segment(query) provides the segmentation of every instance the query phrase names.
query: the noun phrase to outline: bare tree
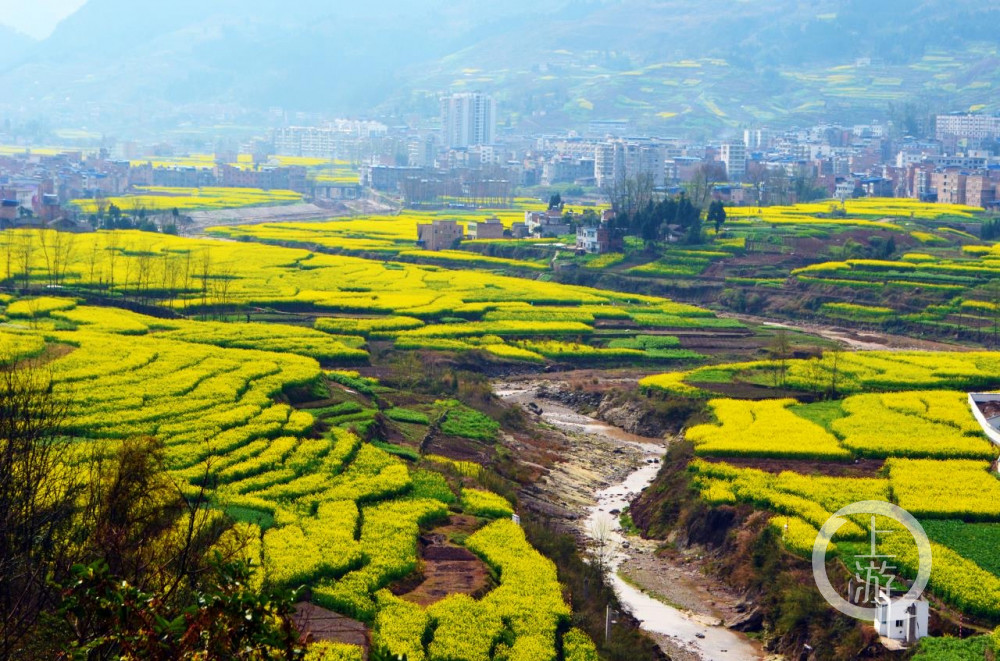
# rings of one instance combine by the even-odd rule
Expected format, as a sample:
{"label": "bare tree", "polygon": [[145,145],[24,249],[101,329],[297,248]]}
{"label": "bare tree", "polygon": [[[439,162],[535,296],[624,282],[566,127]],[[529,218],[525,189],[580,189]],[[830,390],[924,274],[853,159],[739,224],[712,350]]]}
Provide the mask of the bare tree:
{"label": "bare tree", "polygon": [[212,277],[212,262],[210,248],[203,248],[199,256],[198,269],[198,275],[201,287],[202,308],[207,307],[209,292],[209,282]]}
{"label": "bare tree", "polygon": [[112,230],[104,233],[106,255],[109,268],[108,285],[109,295],[113,295],[115,285],[116,271],[116,267],[119,261],[122,238],[120,233],[116,230]]}
{"label": "bare tree", "polygon": [[764,192],[764,185],[768,178],[768,170],[766,165],[755,161],[748,164],[745,181],[751,185],[754,191],[756,204],[761,204]]}
{"label": "bare tree", "polygon": [[167,594],[177,587],[178,577],[185,575],[191,561],[200,555],[193,552],[193,546],[208,524],[204,488],[192,498],[187,498],[166,471],[163,444],[154,437],[127,438],[114,444],[112,451],[96,450],[87,462],[86,496],[81,499],[85,504],[80,513],[78,525],[88,536],[84,556],[105,560],[113,574],[141,588]]}
{"label": "bare tree", "polygon": [[781,205],[788,204],[790,200],[790,183],[789,178],[786,172],[783,168],[777,168],[768,171],[765,186],[764,203],[772,205]]}
{"label": "bare tree", "polygon": [[145,215],[144,208],[141,197],[136,197],[132,199],[131,208],[131,219],[133,224],[138,224],[141,216]]}
{"label": "bare tree", "polygon": [[826,374],[823,363],[821,358],[812,358],[805,363],[804,368],[804,375],[810,387],[820,391],[822,390]]}
{"label": "bare tree", "polygon": [[75,245],[75,234],[63,232],[42,230],[39,234],[39,242],[46,264],[48,284],[54,287],[59,286],[65,277],[65,273],[72,261]]}
{"label": "bare tree", "polygon": [[696,168],[690,181],[687,185],[688,195],[693,205],[704,209],[713,195],[716,184],[727,180],[725,167],[724,163],[712,161],[703,163]]}
{"label": "bare tree", "polygon": [[165,251],[161,253],[161,266],[160,268],[162,277],[161,286],[165,296],[168,301],[173,301],[176,297],[178,282],[180,275],[180,265],[176,254],[169,251]]}
{"label": "bare tree", "polygon": [[182,284],[182,292],[185,293],[190,292],[191,280],[193,273],[193,251],[189,249],[184,252]]}
{"label": "bare tree", "polygon": [[839,348],[832,351],[832,355],[830,373],[830,395],[836,397],[838,393],[839,361],[841,352]]}
{"label": "bare tree", "polygon": [[231,291],[232,282],[235,276],[235,271],[231,263],[226,263],[218,266],[212,280],[213,304],[217,309],[217,313],[221,319],[230,303]]}
{"label": "bare tree", "polygon": [[774,381],[775,387],[785,387],[788,361],[791,356],[791,346],[787,331],[783,328],[779,328],[768,348],[768,351],[771,357]]}
{"label": "bare tree", "polygon": [[66,411],[63,402],[54,394],[50,374],[34,363],[8,357],[0,362],[0,658],[9,658],[52,597],[47,575],[64,557],[68,549],[66,533],[70,526],[80,485],[74,471],[68,470],[69,441],[60,433]]}
{"label": "bare tree", "polygon": [[31,270],[35,246],[35,239],[34,232],[30,230],[22,230],[17,233],[16,246],[15,245],[16,254],[16,264],[19,269],[19,273],[21,278],[22,290],[26,291],[29,289],[31,280]]}
{"label": "bare tree", "polygon": [[148,299],[148,294],[153,275],[152,271],[154,263],[153,260],[154,255],[150,243],[144,238],[136,248],[134,252],[135,262],[136,287],[137,297],[141,303],[145,304]]}
{"label": "bare tree", "polygon": [[608,569],[617,554],[619,547],[610,517],[605,515],[599,515],[590,525],[589,531],[592,542],[591,549],[591,556],[602,572]]}
{"label": "bare tree", "polygon": [[95,204],[97,212],[98,217],[103,220],[106,213],[108,209],[108,200],[104,198],[101,192],[98,192],[95,200]]}
{"label": "bare tree", "polygon": [[12,276],[12,272],[14,253],[14,233],[8,230],[0,233],[0,246],[2,246],[4,251],[5,280],[10,280]]}
{"label": "bare tree", "polygon": [[46,265],[46,275],[49,286],[54,286],[54,275],[55,270],[53,266],[55,259],[55,252],[50,243],[54,235],[58,235],[58,232],[43,230],[38,233],[39,243]]}
{"label": "bare tree", "polygon": [[634,177],[623,177],[615,178],[603,188],[604,194],[609,200],[614,211],[625,218],[630,218],[648,205],[653,200],[655,184],[652,174],[642,173]]}
{"label": "bare tree", "polygon": [[90,241],[90,249],[86,256],[86,263],[89,275],[88,285],[93,288],[99,276],[103,281],[103,265],[101,260],[102,256],[101,248],[98,240]]}
{"label": "bare tree", "polygon": [[124,298],[128,296],[130,283],[135,271],[135,255],[132,249],[132,243],[130,239],[128,245],[124,245],[124,239],[121,249],[121,263],[123,266],[122,293]]}

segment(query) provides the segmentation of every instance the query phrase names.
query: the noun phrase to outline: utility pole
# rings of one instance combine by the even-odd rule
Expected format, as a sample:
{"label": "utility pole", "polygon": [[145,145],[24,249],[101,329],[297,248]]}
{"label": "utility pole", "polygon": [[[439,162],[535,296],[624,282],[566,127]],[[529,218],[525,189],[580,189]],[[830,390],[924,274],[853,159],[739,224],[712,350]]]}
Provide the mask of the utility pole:
{"label": "utility pole", "polygon": [[607,644],[610,638],[611,630],[611,625],[617,623],[617,618],[619,614],[617,610],[611,608],[610,603],[606,607],[605,639],[605,644]]}

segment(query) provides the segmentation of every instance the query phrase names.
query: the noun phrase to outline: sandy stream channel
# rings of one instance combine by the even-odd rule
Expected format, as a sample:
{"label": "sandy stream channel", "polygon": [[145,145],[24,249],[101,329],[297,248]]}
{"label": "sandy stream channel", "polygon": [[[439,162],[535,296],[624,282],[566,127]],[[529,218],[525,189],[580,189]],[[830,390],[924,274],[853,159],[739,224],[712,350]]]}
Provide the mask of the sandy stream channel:
{"label": "sandy stream channel", "polygon": [[722,619],[732,614],[739,597],[714,580],[702,574],[695,563],[689,565],[653,555],[659,543],[622,534],[618,517],[610,512],[622,510],[643,489],[654,481],[667,448],[667,440],[639,437],[575,411],[551,399],[537,397],[541,382],[528,381],[500,382],[493,384],[496,395],[509,403],[517,404],[565,437],[570,443],[564,461],[555,465],[544,478],[521,495],[533,508],[562,516],[585,540],[600,537],[613,552],[605,554],[610,580],[622,604],[674,661],[755,661],[766,658],[758,643],[724,627]]}

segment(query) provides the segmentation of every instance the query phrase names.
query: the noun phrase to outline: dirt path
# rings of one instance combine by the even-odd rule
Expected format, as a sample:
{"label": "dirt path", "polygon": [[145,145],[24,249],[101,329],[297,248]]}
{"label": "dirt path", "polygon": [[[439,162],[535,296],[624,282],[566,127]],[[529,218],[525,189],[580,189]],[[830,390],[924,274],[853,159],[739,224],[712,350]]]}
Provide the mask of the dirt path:
{"label": "dirt path", "polygon": [[564,459],[521,496],[524,505],[564,520],[583,542],[606,549],[610,579],[623,604],[674,661],[717,661],[723,659],[754,661],[765,658],[758,645],[720,625],[737,612],[740,599],[716,579],[703,573],[695,555],[656,555],[658,542],[622,536],[618,514],[638,493],[652,482],[659,470],[659,460],[665,453],[667,441],[632,435],[577,412],[550,399],[537,397],[540,385],[550,390],[563,384],[544,378],[493,384],[495,392],[506,401],[517,404],[568,440]]}
{"label": "dirt path", "polygon": [[469,535],[477,530],[478,522],[475,517],[463,515],[452,515],[447,525],[437,526],[419,539],[419,554],[421,561],[420,582],[414,586],[408,585],[410,578],[402,579],[400,589],[391,588],[393,592],[404,599],[426,607],[456,593],[474,596],[485,592],[490,584],[490,572],[484,562],[466,548],[452,543],[451,536],[456,534]]}
{"label": "dirt path", "polygon": [[745,323],[756,324],[772,328],[783,328],[813,334],[841,343],[854,350],[905,351],[915,350],[922,351],[969,351],[974,350],[968,346],[933,340],[927,340],[883,333],[875,331],[863,331],[835,326],[830,326],[807,322],[787,322],[749,315],[720,313],[719,316],[736,319]]}
{"label": "dirt path", "polygon": [[192,222],[185,224],[180,228],[183,236],[204,237],[204,230],[210,227],[221,226],[252,225],[268,223],[317,222],[360,216],[387,215],[396,212],[394,208],[379,202],[365,199],[365,200],[346,200],[331,207],[305,202],[283,205],[238,208],[192,212],[188,214]]}

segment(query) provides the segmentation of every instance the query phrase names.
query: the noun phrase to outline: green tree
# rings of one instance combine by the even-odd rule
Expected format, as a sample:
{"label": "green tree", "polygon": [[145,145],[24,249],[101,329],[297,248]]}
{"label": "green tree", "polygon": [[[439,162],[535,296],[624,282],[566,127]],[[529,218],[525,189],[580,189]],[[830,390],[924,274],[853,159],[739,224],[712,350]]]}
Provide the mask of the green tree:
{"label": "green tree", "polygon": [[685,243],[689,245],[697,245],[704,242],[704,238],[702,230],[702,223],[700,218],[692,222],[688,228],[688,231],[686,236]]}
{"label": "green tree", "polygon": [[249,588],[251,569],[241,562],[226,562],[216,556],[202,586],[194,590],[182,601],[165,599],[162,593],[145,591],[116,576],[104,562],[73,566],[67,585],[61,586],[63,597],[57,612],[72,631],[72,637],[57,658],[84,661],[94,659],[140,659],[169,661],[189,659],[236,659],[250,661],[303,659],[305,653],[291,619],[296,593],[260,594]]}
{"label": "green tree", "polygon": [[717,200],[711,203],[708,209],[707,218],[706,217],[707,222],[714,224],[715,230],[717,234],[720,232],[722,224],[725,222],[727,216],[724,205],[721,201]]}

